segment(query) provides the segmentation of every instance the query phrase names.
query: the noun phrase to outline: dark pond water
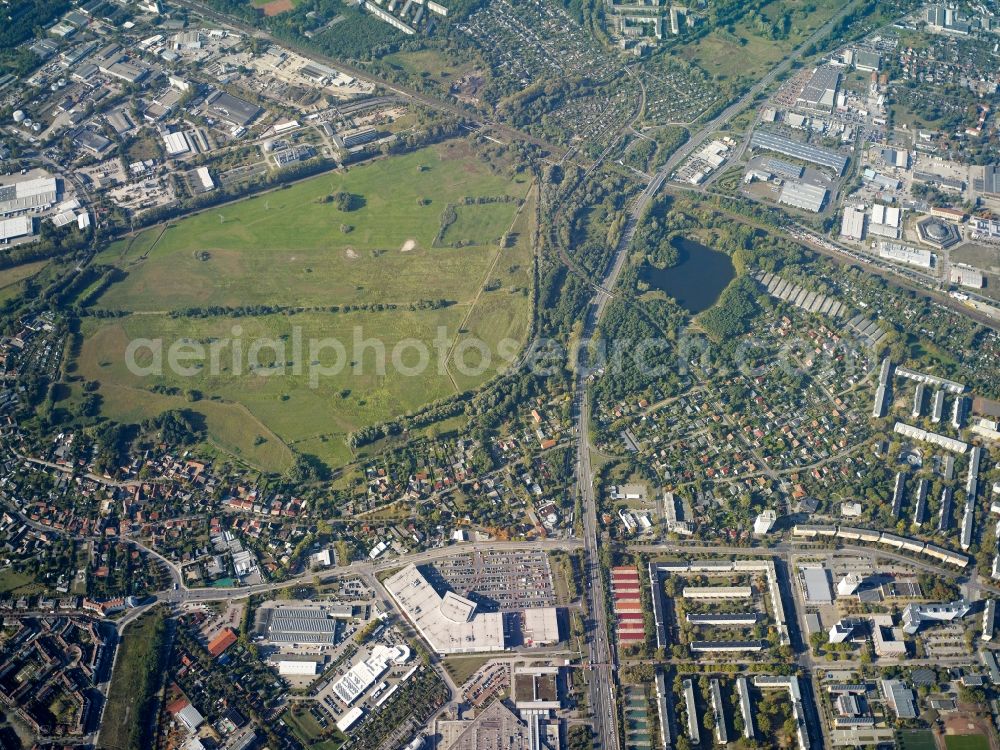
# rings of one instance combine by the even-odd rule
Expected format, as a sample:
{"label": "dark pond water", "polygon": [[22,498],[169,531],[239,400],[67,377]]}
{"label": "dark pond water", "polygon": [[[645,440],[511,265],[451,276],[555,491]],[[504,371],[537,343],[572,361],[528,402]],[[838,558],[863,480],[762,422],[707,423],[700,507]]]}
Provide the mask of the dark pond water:
{"label": "dark pond water", "polygon": [[677,237],[671,242],[678,251],[678,264],[664,270],[645,265],[639,277],[653,289],[661,290],[694,315],[711,307],[717,300],[723,290],[735,277],[735,269],[729,256],[723,252],[714,250],[694,240]]}

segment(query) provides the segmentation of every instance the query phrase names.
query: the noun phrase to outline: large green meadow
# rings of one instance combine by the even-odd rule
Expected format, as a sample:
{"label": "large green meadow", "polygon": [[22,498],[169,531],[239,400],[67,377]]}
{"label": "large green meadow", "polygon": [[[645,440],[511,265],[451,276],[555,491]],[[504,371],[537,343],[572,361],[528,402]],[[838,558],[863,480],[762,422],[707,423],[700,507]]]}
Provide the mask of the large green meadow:
{"label": "large green meadow", "polygon": [[[530,326],[533,270],[534,195],[529,177],[496,175],[460,140],[319,177],[148,230],[109,246],[97,261],[119,266],[127,275],[104,293],[94,307],[120,315],[84,319],[83,342],[75,362],[79,376],[99,382],[104,415],[132,422],[175,407],[202,412],[212,445],[268,471],[289,466],[295,451],[314,455],[335,467],[352,459],[346,437],[358,428],[418,410],[423,405],[482,384],[505,366],[497,354],[483,371],[463,374],[454,364],[466,338],[479,337],[492,351],[503,338],[523,344]],[[128,343],[141,339],[162,342],[163,366],[151,375],[125,366]],[[184,341],[205,353],[186,373],[167,365],[169,346]],[[133,361],[145,369],[154,363],[147,345],[138,349]],[[256,341],[263,346],[254,361],[264,366],[251,373],[248,348]],[[379,346],[386,350],[386,372],[379,373],[375,357]],[[405,372],[420,365],[419,347],[431,356],[419,375]],[[332,337],[345,346],[344,357],[334,345],[309,344]],[[456,216],[442,233],[442,217],[450,205]],[[378,340],[380,344],[358,350],[355,340]],[[400,341],[421,341],[398,348],[398,368],[391,358]],[[466,198],[493,199],[480,205],[463,205]],[[466,362],[477,364],[480,356],[471,347]],[[351,207],[343,211],[343,193],[351,194]],[[227,339],[241,342],[237,357]]]}

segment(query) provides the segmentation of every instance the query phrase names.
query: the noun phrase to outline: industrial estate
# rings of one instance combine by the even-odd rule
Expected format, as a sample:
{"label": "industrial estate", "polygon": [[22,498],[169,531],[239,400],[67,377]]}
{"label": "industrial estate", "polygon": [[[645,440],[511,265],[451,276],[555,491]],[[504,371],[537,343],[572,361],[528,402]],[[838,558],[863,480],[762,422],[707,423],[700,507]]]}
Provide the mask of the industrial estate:
{"label": "industrial estate", "polygon": [[1000,4],[909,0],[694,0],[668,3],[609,0],[8,0],[0,8],[0,748],[14,750],[661,750],[848,747],[985,750],[1000,743]]}

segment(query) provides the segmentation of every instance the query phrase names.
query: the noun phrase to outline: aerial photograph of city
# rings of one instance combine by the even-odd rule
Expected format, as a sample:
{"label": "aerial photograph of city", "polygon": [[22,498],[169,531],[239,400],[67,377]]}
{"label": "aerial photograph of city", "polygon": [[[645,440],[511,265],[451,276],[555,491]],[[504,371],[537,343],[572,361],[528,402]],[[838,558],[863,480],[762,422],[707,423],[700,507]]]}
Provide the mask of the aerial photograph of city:
{"label": "aerial photograph of city", "polygon": [[0,750],[1000,750],[1000,0],[0,0]]}

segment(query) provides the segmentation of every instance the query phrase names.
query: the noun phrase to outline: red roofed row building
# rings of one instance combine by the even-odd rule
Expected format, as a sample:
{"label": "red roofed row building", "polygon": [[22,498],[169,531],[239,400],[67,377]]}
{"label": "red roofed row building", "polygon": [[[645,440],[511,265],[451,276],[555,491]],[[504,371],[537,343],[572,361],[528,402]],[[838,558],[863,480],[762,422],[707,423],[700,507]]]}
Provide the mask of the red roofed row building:
{"label": "red roofed row building", "polygon": [[611,588],[614,601],[614,610],[616,618],[616,631],[619,644],[626,646],[644,642],[646,637],[641,598],[641,590],[638,570],[631,566],[617,566],[611,570]]}
{"label": "red roofed row building", "polygon": [[208,645],[207,650],[212,657],[218,657],[226,650],[236,642],[238,638],[236,632],[231,628],[224,628]]}

